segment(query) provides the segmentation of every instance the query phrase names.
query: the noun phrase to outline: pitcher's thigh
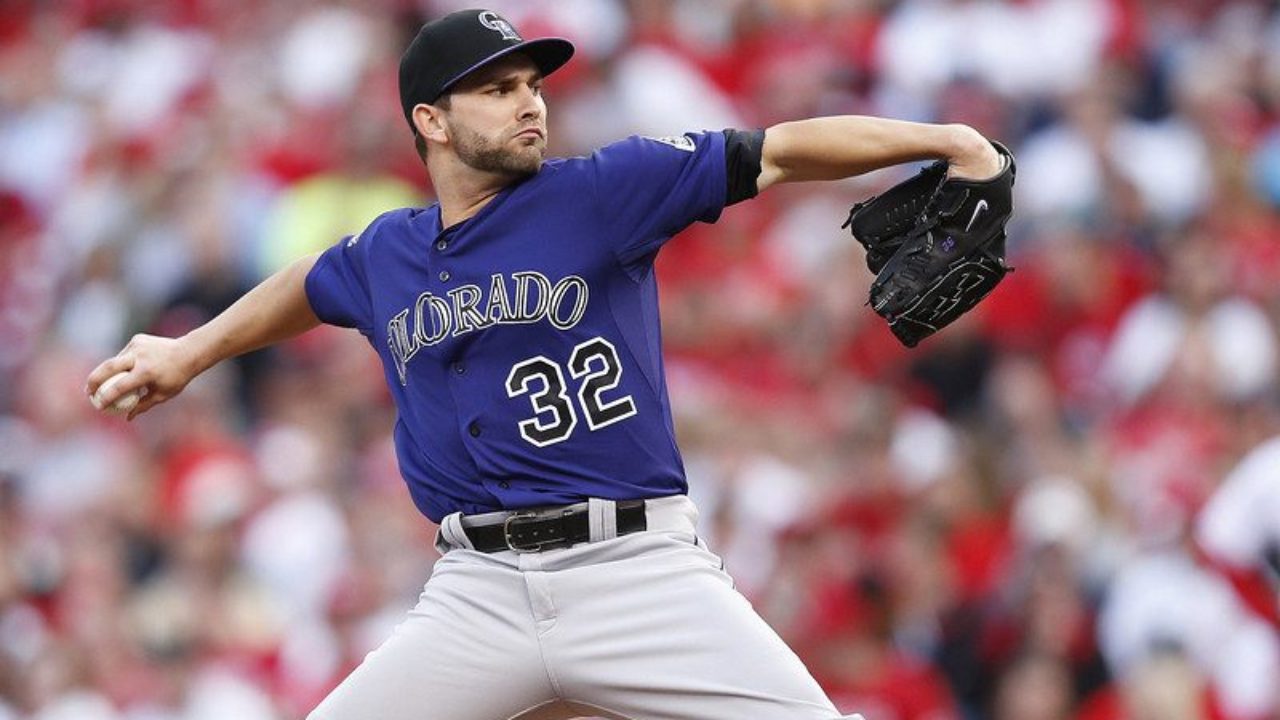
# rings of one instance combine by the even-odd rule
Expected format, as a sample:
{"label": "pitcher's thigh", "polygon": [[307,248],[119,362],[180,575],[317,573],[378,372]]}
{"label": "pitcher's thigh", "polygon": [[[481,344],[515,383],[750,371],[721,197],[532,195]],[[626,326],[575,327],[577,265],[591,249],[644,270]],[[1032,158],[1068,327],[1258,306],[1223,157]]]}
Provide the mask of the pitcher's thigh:
{"label": "pitcher's thigh", "polygon": [[727,717],[760,720],[834,720],[840,716],[801,661],[731,585],[714,555],[692,546],[653,554],[651,560],[629,562],[626,580],[585,575],[575,581],[574,597],[589,597],[563,609],[549,660],[560,673],[565,694],[639,719],[722,720]]}
{"label": "pitcher's thigh", "polygon": [[503,720],[554,698],[528,615],[527,604],[518,575],[487,577],[486,569],[452,568],[453,572],[436,572],[428,583],[418,605],[387,641],[374,651],[314,710],[307,720]]}

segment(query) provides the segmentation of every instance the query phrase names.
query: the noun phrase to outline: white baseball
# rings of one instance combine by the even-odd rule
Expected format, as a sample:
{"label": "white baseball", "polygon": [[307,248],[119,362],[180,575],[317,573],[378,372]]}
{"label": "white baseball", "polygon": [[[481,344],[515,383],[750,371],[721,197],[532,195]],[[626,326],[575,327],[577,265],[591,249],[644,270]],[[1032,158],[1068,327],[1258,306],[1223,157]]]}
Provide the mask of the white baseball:
{"label": "white baseball", "polygon": [[141,388],[125,394],[119,398],[109,407],[104,407],[104,396],[114,384],[122,380],[127,373],[121,372],[109,378],[101,384],[96,393],[91,397],[91,401],[96,409],[115,414],[124,414],[129,412],[137,406],[140,400],[146,393],[146,388]]}

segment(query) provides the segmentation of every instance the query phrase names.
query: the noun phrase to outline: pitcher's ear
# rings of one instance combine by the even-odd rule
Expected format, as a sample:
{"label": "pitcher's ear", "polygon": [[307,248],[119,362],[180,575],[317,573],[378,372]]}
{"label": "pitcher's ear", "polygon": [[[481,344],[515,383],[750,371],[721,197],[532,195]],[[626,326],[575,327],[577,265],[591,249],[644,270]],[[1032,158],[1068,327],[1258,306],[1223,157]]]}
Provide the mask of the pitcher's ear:
{"label": "pitcher's ear", "polygon": [[413,122],[419,136],[431,142],[444,144],[448,142],[447,128],[448,124],[443,108],[438,105],[432,105],[421,103],[413,108],[412,114]]}

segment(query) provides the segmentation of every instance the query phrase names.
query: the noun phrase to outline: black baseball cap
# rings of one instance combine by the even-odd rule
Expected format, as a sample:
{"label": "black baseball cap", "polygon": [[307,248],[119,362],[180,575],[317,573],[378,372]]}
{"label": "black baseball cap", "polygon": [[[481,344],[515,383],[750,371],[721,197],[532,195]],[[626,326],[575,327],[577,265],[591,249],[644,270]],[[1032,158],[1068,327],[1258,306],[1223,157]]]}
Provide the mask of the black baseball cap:
{"label": "black baseball cap", "polygon": [[425,24],[402,55],[399,70],[399,88],[403,111],[412,129],[412,110],[419,103],[431,104],[467,74],[499,58],[518,51],[527,55],[545,76],[564,65],[574,53],[574,46],[567,40],[560,38],[523,39],[511,23],[492,10],[469,9],[454,12]]}

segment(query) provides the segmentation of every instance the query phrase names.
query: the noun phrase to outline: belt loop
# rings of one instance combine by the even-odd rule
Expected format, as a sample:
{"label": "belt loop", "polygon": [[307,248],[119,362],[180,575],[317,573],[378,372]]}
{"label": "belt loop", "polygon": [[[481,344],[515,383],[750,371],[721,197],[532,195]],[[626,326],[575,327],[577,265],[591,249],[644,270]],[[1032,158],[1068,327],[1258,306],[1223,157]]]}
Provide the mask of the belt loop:
{"label": "belt loop", "polygon": [[455,512],[444,517],[440,525],[440,536],[453,548],[475,549],[471,540],[463,530],[461,522],[461,512]]}
{"label": "belt loop", "polygon": [[615,501],[595,498],[588,498],[588,516],[589,542],[595,542],[617,538],[617,510]]}

